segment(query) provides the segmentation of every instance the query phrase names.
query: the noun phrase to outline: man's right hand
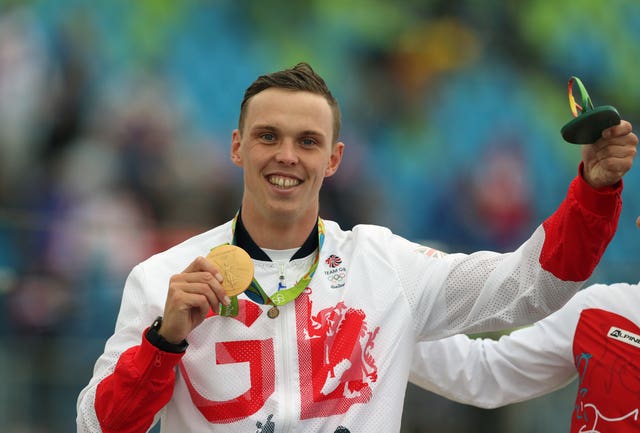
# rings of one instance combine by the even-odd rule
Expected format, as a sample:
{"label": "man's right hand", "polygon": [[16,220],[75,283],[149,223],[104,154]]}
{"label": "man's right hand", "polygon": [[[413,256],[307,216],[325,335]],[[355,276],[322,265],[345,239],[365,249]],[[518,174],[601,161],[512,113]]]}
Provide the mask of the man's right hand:
{"label": "man's right hand", "polygon": [[223,277],[214,264],[204,257],[197,257],[184,271],[171,277],[161,327],[158,333],[166,340],[171,343],[177,344],[184,340],[191,331],[202,323],[211,309],[217,312],[221,302],[225,305],[229,305],[230,300],[221,284]]}

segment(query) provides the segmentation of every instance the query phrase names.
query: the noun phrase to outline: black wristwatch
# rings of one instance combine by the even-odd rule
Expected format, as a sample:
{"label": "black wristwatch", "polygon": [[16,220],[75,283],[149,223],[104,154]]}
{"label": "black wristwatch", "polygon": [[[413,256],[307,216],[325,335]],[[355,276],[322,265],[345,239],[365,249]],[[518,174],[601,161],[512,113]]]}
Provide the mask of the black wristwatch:
{"label": "black wristwatch", "polygon": [[182,342],[177,344],[171,343],[164,339],[158,332],[162,324],[162,316],[158,316],[148,330],[145,336],[148,341],[154,346],[159,349],[166,352],[175,353],[181,353],[185,351],[188,346],[188,343],[185,338]]}

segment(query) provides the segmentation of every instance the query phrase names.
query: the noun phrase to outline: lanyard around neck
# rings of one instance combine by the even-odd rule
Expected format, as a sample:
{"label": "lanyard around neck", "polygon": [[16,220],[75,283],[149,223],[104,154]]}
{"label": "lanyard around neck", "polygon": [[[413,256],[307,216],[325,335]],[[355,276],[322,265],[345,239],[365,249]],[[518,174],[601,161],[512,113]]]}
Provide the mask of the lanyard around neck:
{"label": "lanyard around neck", "polygon": [[[324,242],[325,236],[324,221],[318,217],[317,227],[318,229],[318,247],[315,254],[314,260],[309,269],[306,273],[294,286],[279,290],[269,297],[254,276],[246,293],[252,299],[266,305],[273,304],[275,307],[284,305],[296,299],[308,285],[316,271],[319,263],[320,251]],[[221,304],[220,309],[220,315],[227,316],[234,316],[238,314],[238,307],[237,296],[231,297],[231,303],[228,307]],[[232,244],[236,244],[235,230],[238,219],[237,213],[232,222]]]}

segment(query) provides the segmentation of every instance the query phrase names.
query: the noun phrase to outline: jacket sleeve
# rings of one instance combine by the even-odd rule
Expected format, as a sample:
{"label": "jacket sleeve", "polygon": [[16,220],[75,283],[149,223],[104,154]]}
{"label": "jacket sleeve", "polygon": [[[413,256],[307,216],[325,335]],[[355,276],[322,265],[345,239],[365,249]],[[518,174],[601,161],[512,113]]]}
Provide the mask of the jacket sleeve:
{"label": "jacket sleeve", "polygon": [[[584,281],[589,278],[600,260],[616,231],[622,205],[621,197],[622,181],[615,186],[597,190],[589,186],[579,174],[570,186],[567,196],[556,212],[543,223],[545,238],[540,257],[541,267],[560,279],[568,281]],[[580,174],[583,170],[583,164],[580,164]]]}
{"label": "jacket sleeve", "polygon": [[95,405],[96,414],[103,432],[120,432],[124,433],[145,432],[151,427],[155,416],[170,399],[173,391],[175,376],[174,368],[183,354],[177,354],[165,352],[155,348],[144,337],[141,345],[130,348],[120,357],[113,373],[99,383],[96,390]]}
{"label": "jacket sleeve", "polygon": [[161,312],[148,309],[148,304],[142,300],[144,273],[139,265],[130,274],[125,285],[122,304],[116,324],[116,333],[106,342],[105,350],[96,363],[91,381],[80,393],[77,403],[77,433],[144,433],[151,427],[158,413],[170,399],[173,392],[175,377],[175,368],[183,355],[161,351],[147,341],[142,330],[148,324]]}
{"label": "jacket sleeve", "polygon": [[397,262],[398,274],[415,315],[417,340],[431,340],[461,333],[476,333],[509,329],[529,324],[542,319],[563,306],[582,286],[591,275],[615,233],[621,209],[622,181],[613,187],[594,189],[579,175],[571,182],[566,196],[556,211],[537,228],[532,235],[516,251],[504,253],[481,251],[470,254],[450,254],[439,257],[429,257],[421,263],[418,258],[405,253]]}
{"label": "jacket sleeve", "polygon": [[517,330],[496,340],[482,338],[474,339],[461,334],[439,340],[418,343],[415,350],[410,375],[411,382],[425,389],[455,401],[484,408],[493,408],[534,398],[559,389],[574,379],[576,375],[572,352],[573,338],[583,304],[584,295],[589,289],[579,292],[561,309],[530,327]]}

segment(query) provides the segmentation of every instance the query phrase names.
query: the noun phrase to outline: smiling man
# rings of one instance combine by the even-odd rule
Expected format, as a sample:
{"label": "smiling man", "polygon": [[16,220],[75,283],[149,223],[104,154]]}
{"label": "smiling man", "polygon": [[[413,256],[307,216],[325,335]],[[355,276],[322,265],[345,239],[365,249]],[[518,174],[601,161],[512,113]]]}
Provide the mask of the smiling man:
{"label": "smiling man", "polygon": [[320,94],[282,89],[273,87],[262,91],[252,97],[240,120],[240,128],[233,132],[231,154],[232,161],[244,169],[244,194],[242,204],[243,223],[258,245],[262,247],[280,250],[299,247],[309,234],[310,227],[316,224],[319,211],[319,195],[324,178],[335,174],[341,160],[344,144],[336,141],[333,135],[339,125],[339,117],[334,116],[332,108],[325,97]]}
{"label": "smiling man", "polygon": [[[609,129],[593,144],[584,146],[581,167],[559,209],[538,227],[519,249],[510,253],[443,254],[401,238],[382,226],[358,225],[349,230],[320,217],[319,194],[324,179],[337,171],[346,145],[339,141],[340,110],[323,79],[305,63],[260,77],[245,91],[238,127],[231,135],[231,160],[243,170],[244,192],[238,212],[227,222],[137,264],[126,281],[115,331],[96,363],[92,379],[78,397],[77,432],[145,432],[159,421],[163,433],[206,432],[398,432],[407,380],[416,342],[460,333],[496,330],[534,322],[562,306],[591,274],[616,230],[621,204],[622,176],[631,168],[638,140],[627,121]],[[247,263],[212,261],[204,258],[226,243],[241,248],[250,256]],[[236,296],[226,295],[224,274],[236,283],[250,267],[254,277],[246,291]]]}

